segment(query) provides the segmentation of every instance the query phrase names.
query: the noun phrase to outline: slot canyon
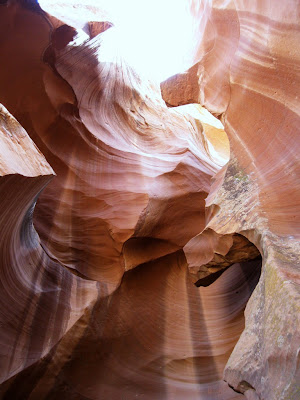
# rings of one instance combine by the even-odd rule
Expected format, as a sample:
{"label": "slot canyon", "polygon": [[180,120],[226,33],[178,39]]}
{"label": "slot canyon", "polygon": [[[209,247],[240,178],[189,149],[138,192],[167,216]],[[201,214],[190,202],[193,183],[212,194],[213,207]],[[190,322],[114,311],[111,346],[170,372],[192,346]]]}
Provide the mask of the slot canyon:
{"label": "slot canyon", "polygon": [[[300,3],[296,0],[184,0],[190,28],[179,21],[174,32],[165,28],[164,50],[151,66],[142,34],[143,21],[135,26],[135,4],[150,5],[152,0],[113,2],[129,12],[127,27],[134,33],[126,36],[126,19],[123,27],[104,1],[36,0],[0,0],[0,302],[0,400],[300,400],[300,394],[300,85]],[[155,68],[162,73],[164,52],[173,69],[161,78],[152,76]],[[175,61],[186,48],[185,70],[179,70],[168,51],[172,47]],[[173,1],[169,1],[167,16],[157,16],[157,21],[173,21]],[[147,19],[155,37],[156,16],[149,13]],[[142,60],[150,70],[142,70]],[[132,55],[125,51],[129,42]]]}

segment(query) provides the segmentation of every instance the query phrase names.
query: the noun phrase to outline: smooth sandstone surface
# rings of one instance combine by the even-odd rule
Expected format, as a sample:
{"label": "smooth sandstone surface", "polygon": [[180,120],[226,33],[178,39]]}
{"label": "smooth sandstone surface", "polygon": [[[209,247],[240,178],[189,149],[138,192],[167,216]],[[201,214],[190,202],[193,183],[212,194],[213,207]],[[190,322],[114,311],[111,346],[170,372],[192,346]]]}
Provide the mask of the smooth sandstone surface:
{"label": "smooth sandstone surface", "polygon": [[[299,350],[299,225],[299,79],[299,33],[299,3],[292,1],[271,3],[267,1],[226,1],[200,2],[194,1],[191,6],[199,25],[199,45],[195,57],[196,64],[185,73],[177,75],[162,83],[162,92],[167,104],[174,106],[197,101],[222,120],[230,141],[231,160],[227,169],[217,174],[213,187],[206,203],[210,207],[206,235],[213,231],[220,235],[242,233],[260,249],[263,259],[263,266],[261,279],[246,308],[246,328],[228,362],[224,376],[227,382],[237,390],[260,399],[298,399],[300,391]],[[197,253],[196,238],[185,246],[188,258]],[[219,185],[225,177],[221,191]]]}
{"label": "smooth sandstone surface", "polygon": [[95,301],[97,294],[96,283],[80,279],[69,272],[59,264],[50,258],[41,246],[38,236],[33,227],[32,220],[33,209],[38,195],[54,176],[54,172],[44,157],[34,144],[25,131],[2,105],[0,109],[1,155],[1,176],[0,180],[1,194],[1,238],[0,249],[1,255],[1,333],[0,337],[1,345],[0,359],[1,367],[1,382],[13,375],[21,371],[47,354],[51,349],[81,316],[86,308]]}
{"label": "smooth sandstone surface", "polygon": [[[0,245],[1,265],[0,393],[2,399],[177,399],[233,400],[245,398],[266,400],[297,399],[299,394],[299,247],[299,172],[297,139],[299,128],[297,101],[299,14],[294,0],[273,6],[268,1],[194,1],[190,3],[197,27],[195,63],[186,73],[171,78],[159,87],[128,62],[120,44],[120,31],[110,23],[106,11],[88,4],[76,6],[74,15],[68,15],[69,5],[62,2],[42,9],[33,1],[11,1],[0,4],[0,84],[0,102],[4,104],[0,111],[1,235]],[[223,121],[230,144],[220,122],[207,109]]]}
{"label": "smooth sandstone surface", "polygon": [[[1,370],[2,398],[83,398],[176,398],[201,396],[210,399],[220,396],[230,399],[239,397],[221,380],[224,366],[244,326],[243,310],[259,274],[259,265],[252,270],[251,265],[238,264],[219,281],[216,288],[196,288],[189,276],[182,247],[205,227],[205,198],[209,191],[212,177],[228,159],[229,150],[225,134],[216,135],[215,130],[221,131],[219,122],[214,120],[198,105],[179,110],[169,110],[161,98],[159,86],[141,78],[119,53],[117,32],[112,28],[91,39],[86,32],[67,26],[28,3],[13,3],[1,10],[1,29],[8,39],[2,43],[1,52],[5,59],[1,72],[1,100],[24,126],[55,171],[56,176],[41,193],[35,208],[34,221],[40,240],[34,233],[41,256],[52,265],[49,288],[47,281],[40,287],[31,275],[26,278],[33,289],[10,308],[16,307],[25,317],[11,327],[13,344],[2,338],[7,354],[14,348],[8,368]],[[48,274],[35,263],[30,263],[31,274],[40,270],[39,280],[45,280]],[[34,290],[49,293],[36,303],[32,299]],[[229,304],[224,300],[232,290],[234,280],[235,295]],[[24,361],[16,368],[19,352],[25,352]],[[209,306],[217,313],[212,320],[209,316]],[[23,269],[29,268],[26,259],[22,259]],[[3,311],[8,308],[3,297]],[[64,296],[57,297],[63,288]]]}

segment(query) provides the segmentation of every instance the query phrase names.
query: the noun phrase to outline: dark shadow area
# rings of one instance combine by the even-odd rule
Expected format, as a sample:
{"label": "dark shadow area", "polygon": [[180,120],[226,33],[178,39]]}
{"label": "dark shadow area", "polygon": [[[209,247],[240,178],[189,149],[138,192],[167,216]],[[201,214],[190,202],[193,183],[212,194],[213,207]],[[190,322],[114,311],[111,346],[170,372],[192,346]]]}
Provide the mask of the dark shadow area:
{"label": "dark shadow area", "polygon": [[226,255],[223,255],[216,253],[211,261],[200,267],[208,269],[208,274],[194,283],[198,287],[202,286],[206,287],[210,285],[218,279],[228,268],[237,263],[243,263],[248,261],[255,260],[261,263],[262,258],[259,251],[255,245],[242,235],[238,234],[233,234],[233,244],[232,246]]}

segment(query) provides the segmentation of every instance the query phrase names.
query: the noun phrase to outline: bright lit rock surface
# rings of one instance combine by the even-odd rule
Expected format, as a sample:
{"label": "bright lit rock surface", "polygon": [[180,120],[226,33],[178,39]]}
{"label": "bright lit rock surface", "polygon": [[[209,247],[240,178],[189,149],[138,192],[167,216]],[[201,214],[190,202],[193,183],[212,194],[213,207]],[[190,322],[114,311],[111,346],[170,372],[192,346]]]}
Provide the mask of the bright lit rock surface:
{"label": "bright lit rock surface", "polygon": [[245,398],[265,400],[297,400],[300,391],[299,362],[299,178],[299,14],[295,0],[273,5],[266,1],[192,1],[191,6],[194,33],[194,65],[184,74],[175,75],[160,85],[148,79],[124,49],[121,29],[112,25],[105,9],[85,4],[71,16],[66,13],[71,4],[51,4],[43,11],[35,1],[0,2],[0,101],[3,105],[0,110],[0,216],[2,231],[0,241],[0,363],[0,395],[4,400],[45,399],[180,400],[184,399],[231,400]]}

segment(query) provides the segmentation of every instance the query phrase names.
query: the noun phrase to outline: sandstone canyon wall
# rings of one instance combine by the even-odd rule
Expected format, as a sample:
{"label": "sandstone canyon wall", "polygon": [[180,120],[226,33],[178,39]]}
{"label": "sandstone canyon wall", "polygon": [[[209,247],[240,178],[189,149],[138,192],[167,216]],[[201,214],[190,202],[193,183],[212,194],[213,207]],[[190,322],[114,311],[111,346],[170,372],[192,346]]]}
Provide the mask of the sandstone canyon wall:
{"label": "sandstone canyon wall", "polygon": [[195,45],[194,64],[186,73],[176,75],[159,85],[150,81],[127,60],[120,44],[122,34],[99,6],[78,5],[76,17],[70,18],[70,6],[64,2],[41,8],[34,0],[0,2],[0,148],[1,238],[0,397],[7,400],[102,399],[184,399],[231,400],[238,399],[283,400],[300,398],[299,344],[300,327],[299,302],[299,109],[300,8],[295,0],[273,4],[268,0],[242,1],[190,1],[190,7],[195,19]]}
{"label": "sandstone canyon wall", "polygon": [[[193,2],[193,11],[203,25],[198,25],[202,35],[195,56],[196,63],[186,74],[173,77],[161,86],[168,103],[174,105],[192,101],[199,102],[221,119],[230,140],[231,158],[222,188],[215,194],[213,189],[206,202],[210,207],[210,220],[207,227],[221,234],[239,232],[249,238],[261,251],[263,258],[262,277],[246,308],[246,327],[225,368],[225,379],[233,386],[243,391],[251,386],[255,388],[259,398],[267,399],[296,398],[300,397],[299,356],[299,152],[299,26],[300,8],[298,2],[231,1],[226,2],[214,2],[210,5],[197,2]],[[192,242],[187,247],[188,251],[198,252]],[[202,14],[204,4],[206,13]]]}

